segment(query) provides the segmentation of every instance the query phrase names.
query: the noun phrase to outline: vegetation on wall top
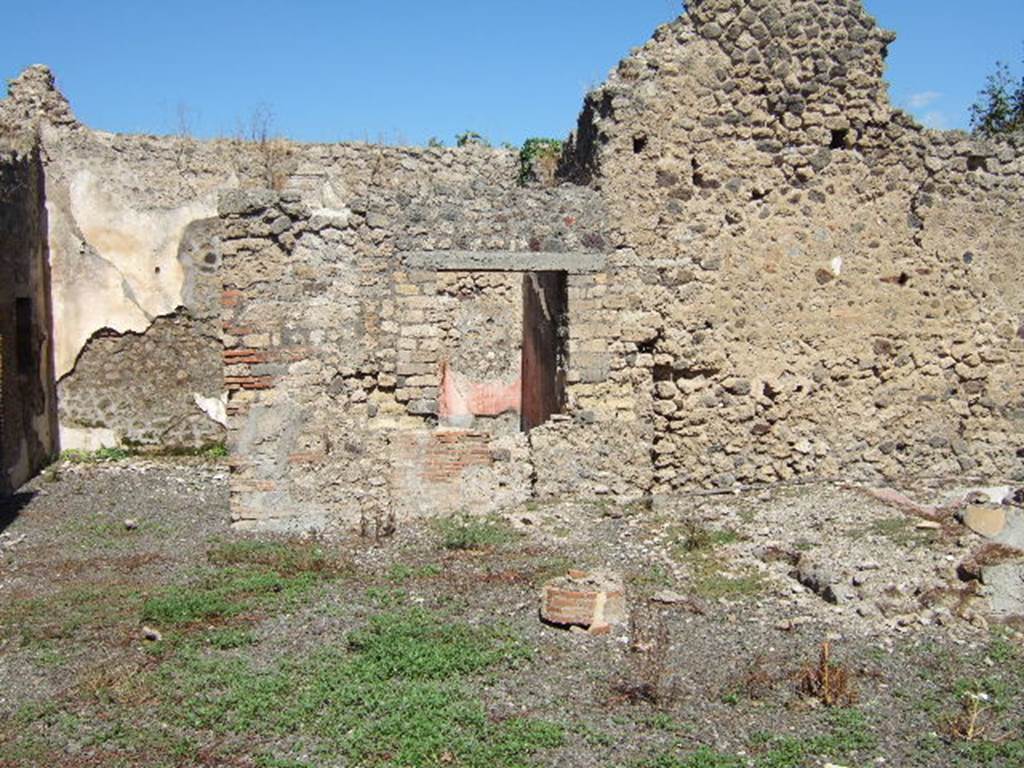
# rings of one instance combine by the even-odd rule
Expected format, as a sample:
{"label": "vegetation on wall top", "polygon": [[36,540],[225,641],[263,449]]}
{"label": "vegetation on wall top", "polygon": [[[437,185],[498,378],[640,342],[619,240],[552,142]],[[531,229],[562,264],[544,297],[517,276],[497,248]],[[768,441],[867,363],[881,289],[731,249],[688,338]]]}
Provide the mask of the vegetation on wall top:
{"label": "vegetation on wall top", "polygon": [[996,71],[987,78],[986,85],[971,108],[971,127],[975,132],[987,137],[995,137],[1017,132],[1024,132],[1024,75],[1018,80],[1012,75],[1009,66],[1004,62],[997,62]]}

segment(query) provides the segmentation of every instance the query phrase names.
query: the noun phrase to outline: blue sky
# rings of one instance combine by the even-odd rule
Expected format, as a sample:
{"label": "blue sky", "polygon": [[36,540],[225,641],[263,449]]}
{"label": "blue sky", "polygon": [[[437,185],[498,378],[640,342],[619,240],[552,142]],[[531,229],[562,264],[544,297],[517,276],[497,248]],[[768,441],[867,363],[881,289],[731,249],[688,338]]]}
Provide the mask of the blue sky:
{"label": "blue sky", "polygon": [[[529,136],[564,136],[572,129],[585,91],[598,84],[627,51],[648,39],[656,26],[679,15],[680,0],[522,0],[514,3],[392,0],[389,4],[367,0],[131,0],[32,0],[3,0],[4,42],[0,50],[0,76],[8,80],[30,63],[49,63],[80,118],[94,128],[123,132],[176,133],[184,113],[190,131],[199,136],[232,135],[262,104],[273,112],[276,130],[293,138],[312,141],[355,140],[420,143],[435,135],[450,143],[454,134],[471,128],[498,142],[520,143]],[[1008,60],[1019,74],[1024,53],[1024,2],[1017,0],[865,0],[870,12],[901,36],[891,50],[888,73],[892,99],[935,128],[967,128],[967,110],[997,59]]]}

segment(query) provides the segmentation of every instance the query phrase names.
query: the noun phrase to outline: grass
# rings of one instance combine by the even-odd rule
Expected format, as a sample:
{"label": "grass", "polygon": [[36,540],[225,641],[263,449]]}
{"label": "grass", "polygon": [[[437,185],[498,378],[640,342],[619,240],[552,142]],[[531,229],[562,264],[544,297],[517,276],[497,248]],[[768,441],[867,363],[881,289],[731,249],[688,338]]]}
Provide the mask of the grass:
{"label": "grass", "polygon": [[674,583],[674,577],[666,567],[660,564],[653,564],[640,571],[635,571],[627,575],[627,580],[630,586],[642,591],[648,592],[663,588],[671,587]]}
{"label": "grass", "polygon": [[416,566],[412,566],[400,563],[392,566],[389,570],[387,575],[388,581],[399,585],[404,584],[409,581],[414,581],[436,577],[441,574],[442,570],[440,565],[433,563]]}
{"label": "grass", "polygon": [[72,449],[61,452],[60,459],[66,463],[75,464],[113,463],[127,459],[134,455],[133,451],[119,447],[102,448],[94,451],[77,450]]}
{"label": "grass", "polygon": [[79,640],[104,630],[109,632],[110,628],[124,624],[141,603],[142,594],[131,586],[102,584],[66,588],[46,597],[4,601],[0,608],[0,636],[19,637],[21,646],[35,646],[51,663],[55,660],[53,648],[45,648],[48,644],[61,641]]}
{"label": "grass", "polygon": [[287,540],[273,541],[247,539],[218,543],[208,551],[207,558],[211,564],[219,566],[256,566],[270,570],[280,575],[291,576],[303,573],[314,573],[324,575],[336,575],[349,571],[348,565],[331,556],[323,547],[303,541]]}
{"label": "grass", "polygon": [[146,519],[136,520],[137,529],[129,529],[124,520],[114,517],[114,512],[88,514],[76,516],[66,524],[65,530],[69,535],[65,539],[67,548],[72,548],[88,557],[94,557],[100,554],[113,557],[118,553],[126,555],[135,550],[142,531],[148,538],[170,537],[176,532],[172,523],[165,519]]}
{"label": "grass", "polygon": [[853,540],[859,540],[867,536],[880,537],[885,537],[902,546],[912,546],[930,543],[934,541],[937,535],[937,531],[930,529],[920,529],[916,527],[918,520],[906,516],[900,516],[875,520],[864,526],[847,531],[846,536]]}
{"label": "grass", "polygon": [[445,549],[455,551],[481,551],[496,548],[508,543],[516,538],[514,531],[503,521],[498,519],[474,516],[465,513],[441,519],[435,525],[441,537],[441,546]]}
{"label": "grass", "polygon": [[[363,627],[306,653],[267,662],[244,650],[256,640],[246,627],[217,626],[167,646],[149,662],[129,659],[97,666],[74,682],[72,698],[21,707],[8,730],[0,728],[0,755],[14,764],[50,764],[70,742],[103,757],[106,766],[156,765],[232,764],[240,749],[259,755],[256,765],[285,766],[334,764],[410,768],[445,765],[521,768],[532,765],[532,755],[564,743],[563,726],[527,717],[493,717],[478,695],[493,674],[529,662],[532,652],[502,626],[472,627],[419,608],[398,608],[373,616]],[[241,572],[255,560],[264,564],[271,552],[280,568],[294,562],[276,549],[215,549],[217,559],[232,562],[188,587],[170,587],[144,604],[140,616],[176,626],[233,615],[274,595],[280,597],[316,574],[316,569],[295,573]],[[266,591],[275,582],[283,588]]]}
{"label": "grass", "polygon": [[290,571],[248,566],[228,566],[207,571],[191,583],[166,587],[144,601],[141,611],[141,621],[163,627],[169,627],[229,619],[277,603],[293,603],[325,579],[324,572],[317,570]]}
{"label": "grass", "polygon": [[[1024,669],[1020,664],[1021,652],[1002,627],[996,626],[992,631],[988,644],[974,653],[939,653],[927,646],[921,646],[922,661],[918,675],[930,685],[927,692],[916,696],[911,705],[931,722],[930,733],[916,740],[916,753],[921,760],[951,768],[990,768],[1024,765],[1024,697]],[[983,675],[963,676],[983,669],[988,671]]]}
{"label": "grass", "polygon": [[692,592],[702,598],[710,600],[740,600],[762,593],[767,586],[761,573],[756,568],[748,567],[737,569],[731,568],[727,557],[719,550],[741,540],[740,534],[730,529],[711,529],[691,521],[667,529],[668,548],[675,561],[687,566],[690,572]]}
{"label": "grass", "polygon": [[690,752],[683,752],[678,749],[671,750],[639,764],[639,768],[748,768],[804,768],[815,763],[815,757],[849,762],[856,758],[863,762],[878,743],[873,733],[873,725],[861,711],[854,709],[836,709],[826,713],[821,724],[824,732],[801,737],[772,735],[768,733],[757,733],[750,739],[749,750],[751,757],[742,757],[719,752],[706,747]]}
{"label": "grass", "polygon": [[670,528],[667,533],[669,546],[677,556],[687,553],[711,551],[723,546],[738,542],[742,539],[737,532],[731,529],[712,529],[691,521]]}
{"label": "grass", "polygon": [[706,747],[702,747],[697,751],[682,755],[671,753],[664,753],[650,760],[639,763],[638,768],[746,768],[746,762],[738,757],[721,753]]}
{"label": "grass", "polygon": [[264,734],[275,739],[294,734],[301,749],[317,754],[316,764],[340,759],[359,766],[434,766],[447,763],[469,766],[526,766],[530,754],[562,744],[562,728],[556,724],[523,718],[495,721],[472,691],[471,682],[487,669],[521,662],[530,656],[525,648],[502,632],[446,622],[426,610],[412,609],[377,615],[362,629],[350,634],[343,645],[326,647],[300,659],[285,659],[270,668],[258,668],[243,659],[185,654],[162,671],[159,686],[165,697],[164,719],[174,719],[179,727],[226,735]]}

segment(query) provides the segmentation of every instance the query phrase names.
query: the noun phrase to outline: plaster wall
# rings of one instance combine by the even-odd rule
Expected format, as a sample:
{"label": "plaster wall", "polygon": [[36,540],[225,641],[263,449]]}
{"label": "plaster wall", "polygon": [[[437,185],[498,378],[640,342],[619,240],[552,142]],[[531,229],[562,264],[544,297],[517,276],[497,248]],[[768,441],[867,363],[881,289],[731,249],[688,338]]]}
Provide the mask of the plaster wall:
{"label": "plaster wall", "polygon": [[56,403],[53,385],[51,320],[41,165],[38,154],[18,146],[18,142],[0,142],[0,276],[0,381],[0,495],[13,492],[49,462],[56,452]]}

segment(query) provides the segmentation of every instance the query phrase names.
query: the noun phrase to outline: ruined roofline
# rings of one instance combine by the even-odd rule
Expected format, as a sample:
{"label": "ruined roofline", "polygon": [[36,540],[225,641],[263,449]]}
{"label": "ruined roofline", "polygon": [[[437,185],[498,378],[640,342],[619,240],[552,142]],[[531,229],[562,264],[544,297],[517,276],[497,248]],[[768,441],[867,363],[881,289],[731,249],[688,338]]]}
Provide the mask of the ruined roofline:
{"label": "ruined roofline", "polygon": [[[865,60],[875,65],[868,82],[860,84],[885,117],[865,125],[896,123],[906,130],[997,144],[1024,145],[1024,136],[983,139],[960,129],[944,130],[925,128],[913,115],[891,104],[883,69],[889,46],[896,38],[896,33],[883,29],[857,0],[689,0],[680,16],[658,27],[650,39],[623,58],[602,84],[586,95],[574,129],[567,138],[569,144],[578,143],[593,127],[588,123],[608,112],[615,97],[632,93],[639,70],[660,67],[657,58],[672,48],[708,42],[729,58],[734,69],[748,65],[747,59],[760,55],[762,64],[773,66],[772,80],[785,84],[786,57],[804,56],[821,34],[844,31],[829,45],[820,47],[818,61],[827,61],[844,68]],[[259,142],[242,136],[195,137],[178,133],[135,133],[98,130],[79,122],[65,96],[58,88],[51,68],[35,63],[9,82],[8,96],[0,101],[0,125],[16,131],[22,126],[37,127],[40,122],[73,129],[85,128],[98,137],[154,140],[183,139],[210,146]],[[372,148],[396,152],[434,150],[439,152],[462,150],[499,155],[517,150],[471,144],[465,147],[432,148],[414,144],[387,144],[364,141],[306,141],[275,135],[272,140],[303,148],[333,147]],[[843,22],[830,25],[820,23],[825,17]],[[835,93],[840,102],[845,93]]]}
{"label": "ruined roofline", "polygon": [[50,67],[44,64],[35,64],[26,68],[8,83],[8,94],[0,100],[0,139],[4,138],[3,134],[34,134],[42,123],[70,130],[86,130],[95,137],[108,140],[183,140],[210,147],[244,144],[248,145],[270,142],[307,149],[340,147],[358,149],[371,148],[384,151],[443,154],[456,151],[503,156],[518,155],[519,147],[510,148],[471,142],[462,147],[452,146],[433,147],[415,144],[389,144],[364,140],[310,141],[292,138],[285,135],[272,135],[264,139],[228,135],[208,137],[197,137],[187,133],[161,133],[109,131],[92,127],[78,120],[71,107],[69,101],[56,84],[56,78]]}
{"label": "ruined roofline", "polygon": [[[897,34],[881,28],[858,0],[691,0],[688,10],[674,20],[658,27],[651,38],[619,62],[604,83],[586,95],[577,123],[561,159],[559,177],[588,185],[601,175],[601,160],[613,136],[621,140],[615,151],[627,154],[625,132],[645,133],[653,113],[670,103],[679,117],[686,118],[721,142],[735,137],[729,126],[743,126],[788,147],[826,146],[832,149],[843,132],[850,132],[852,149],[858,136],[869,132],[894,141],[892,132],[917,135],[929,143],[949,145],[967,141],[983,148],[1024,146],[1018,137],[980,137],[960,129],[940,130],[923,127],[913,115],[892,105],[885,73],[886,56]],[[697,91],[717,99],[717,106],[699,102]]]}

